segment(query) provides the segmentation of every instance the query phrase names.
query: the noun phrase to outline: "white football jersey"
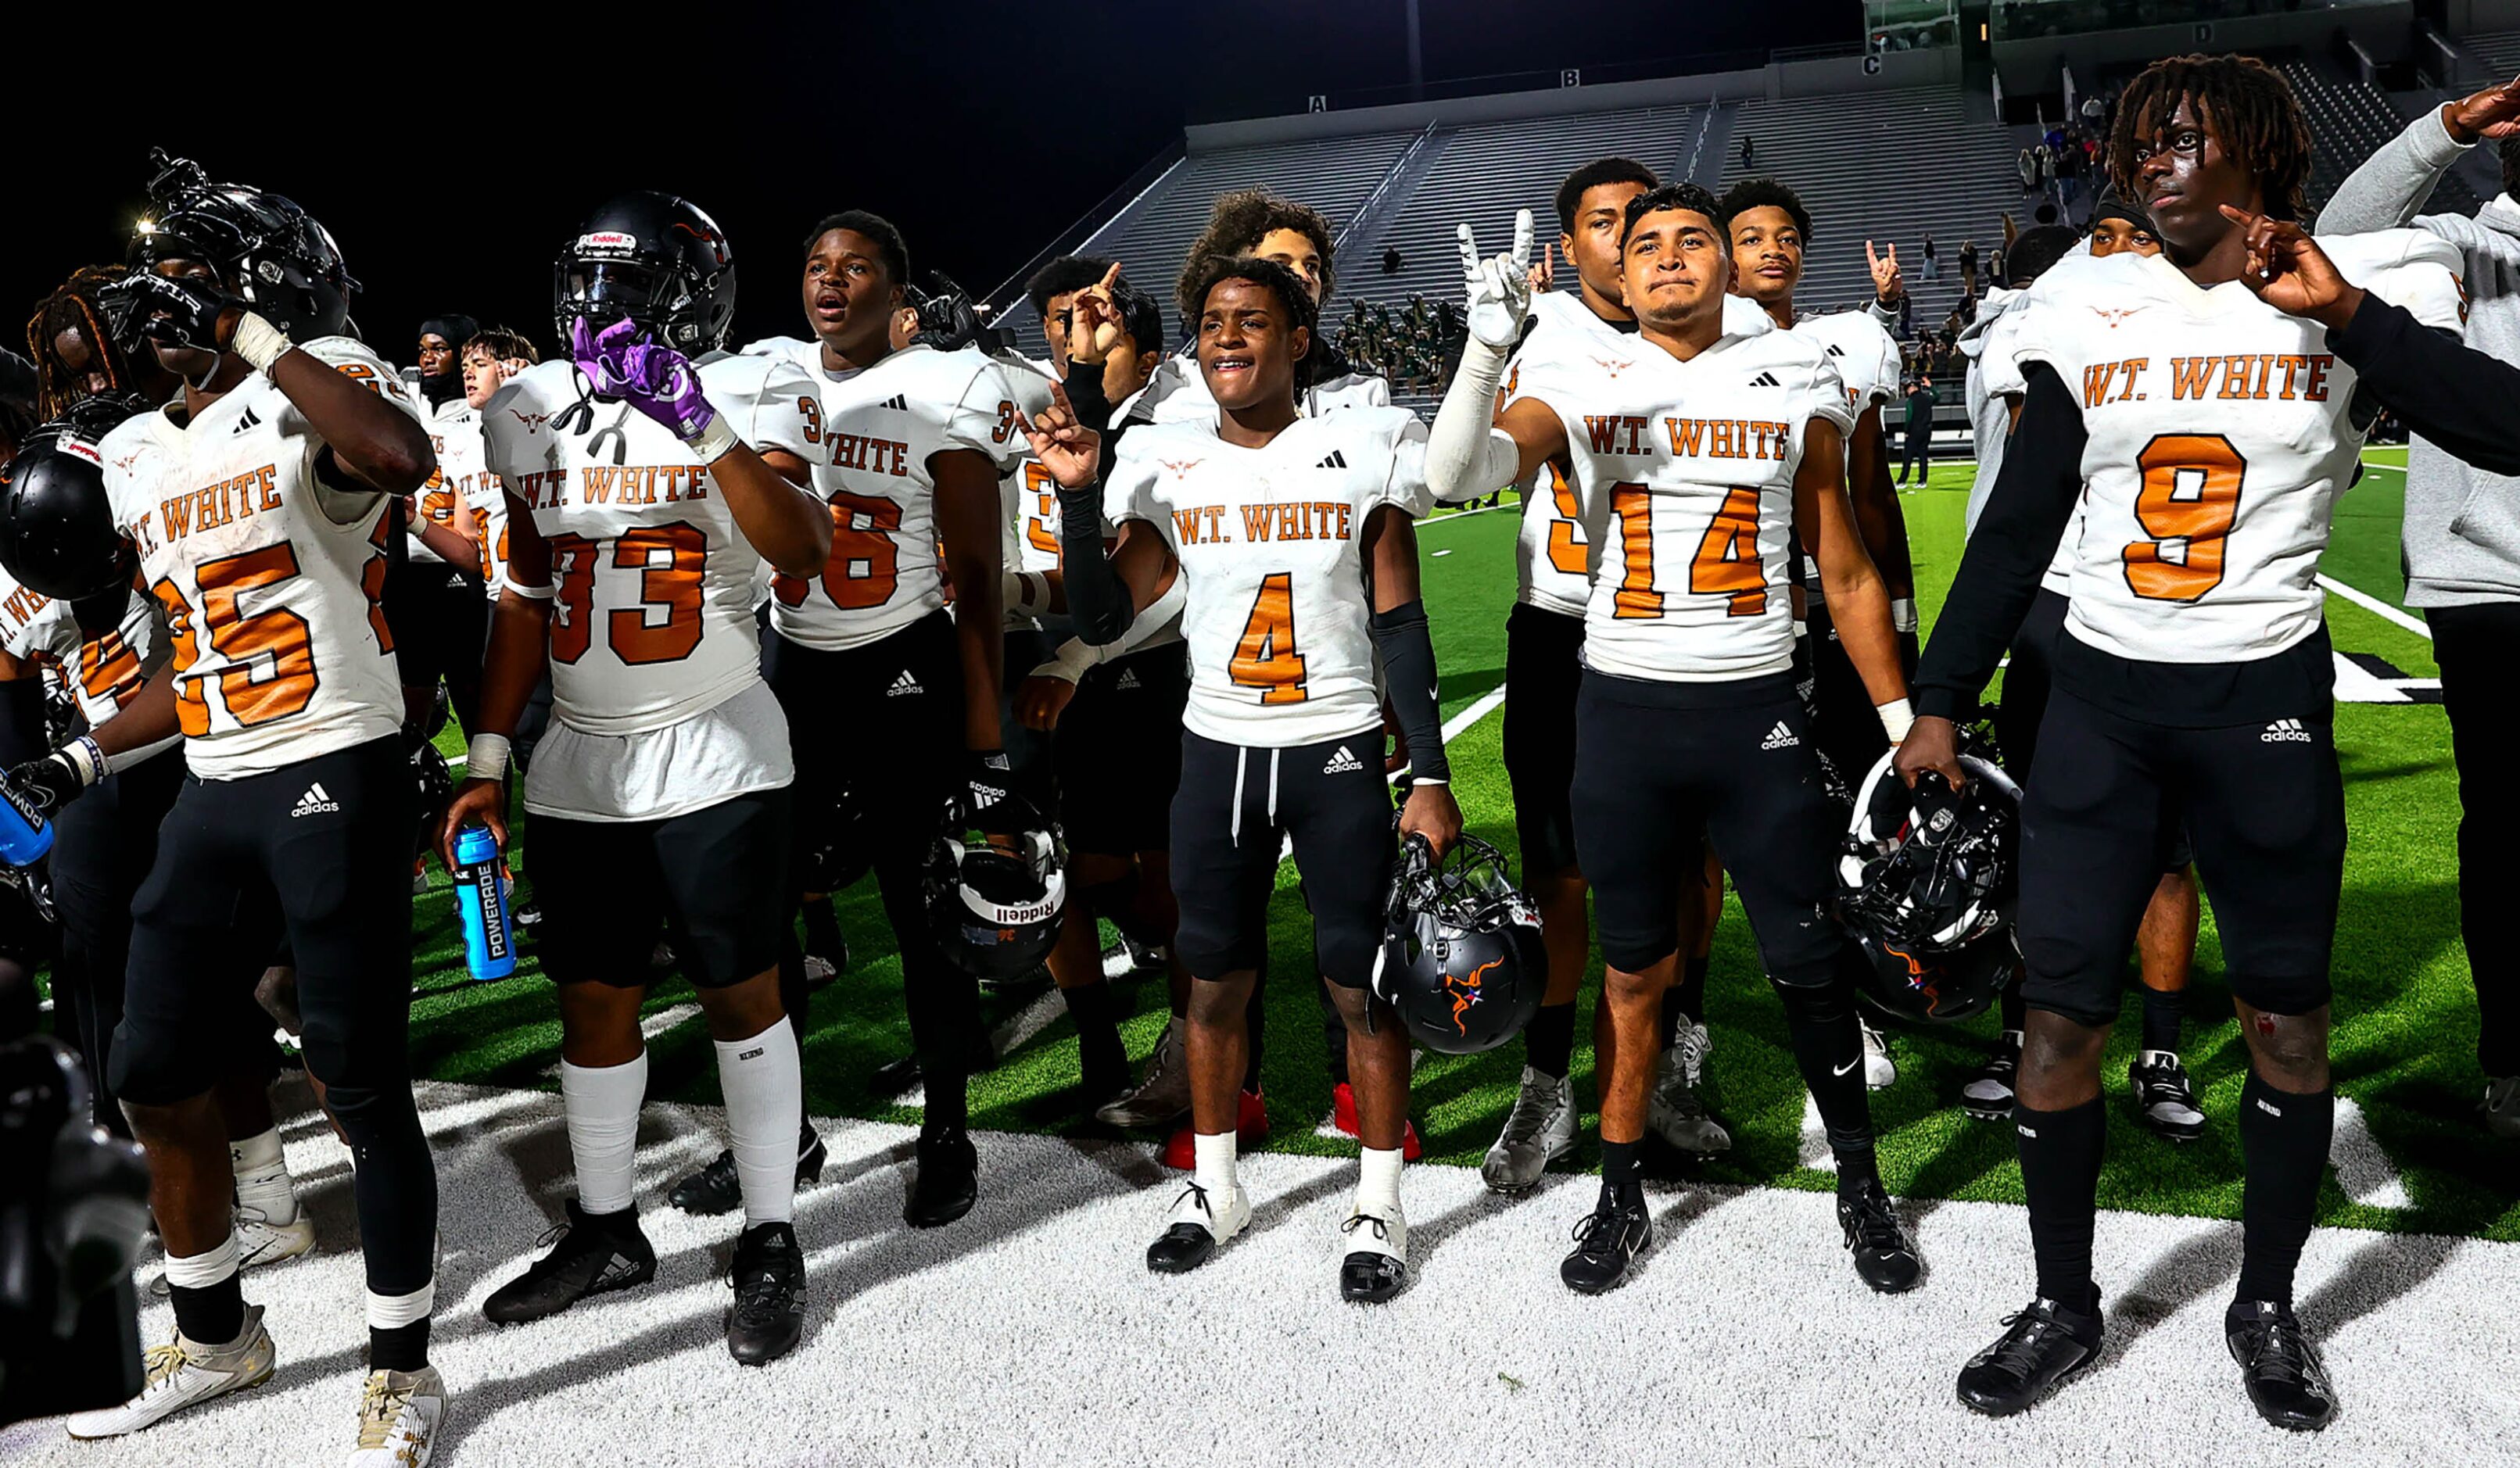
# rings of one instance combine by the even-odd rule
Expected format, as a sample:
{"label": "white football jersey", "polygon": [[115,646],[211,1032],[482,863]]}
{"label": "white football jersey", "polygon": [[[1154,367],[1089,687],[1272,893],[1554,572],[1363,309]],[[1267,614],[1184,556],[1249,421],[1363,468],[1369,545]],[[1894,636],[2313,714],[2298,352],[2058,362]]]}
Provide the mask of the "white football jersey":
{"label": "white football jersey", "polygon": [[1867,409],[1895,400],[1900,394],[1903,363],[1898,342],[1866,311],[1856,309],[1803,318],[1791,330],[1796,334],[1821,344],[1839,374],[1851,414],[1860,417]]}
{"label": "white football jersey", "polygon": [[[191,773],[203,779],[230,779],[264,774],[398,732],[403,698],[389,632],[380,607],[390,532],[385,495],[320,481],[316,467],[327,447],[295,405],[258,372],[185,423],[181,399],[119,424],[99,447],[115,519],[141,553],[142,578],[164,610],[177,672],[177,709]],[[298,346],[419,419],[419,411],[393,369],[363,344],[347,337],[323,337]]]}
{"label": "white football jersey", "polygon": [[[2123,659],[2220,664],[2265,658],[2293,646],[2320,627],[2324,597],[2316,580],[2336,496],[2354,481],[2366,423],[2352,408],[2359,375],[2327,348],[2325,329],[2264,304],[2239,281],[2200,289],[2164,258],[2124,254],[2060,264],[2031,289],[2022,307],[2015,358],[2049,364],[2081,404],[2088,442],[2083,461],[2086,513],[2072,569],[2068,630],[2087,644]],[[2433,328],[2461,330],[2457,248],[2421,230],[2394,230],[2319,241],[2341,275]]]}
{"label": "white football jersey", "polygon": [[[1162,360],[1143,396],[1152,422],[1160,423],[1195,422],[1213,424],[1218,409],[1192,351],[1185,351]],[[1389,383],[1381,377],[1350,372],[1298,390],[1298,411],[1308,418],[1353,408],[1391,406]]]}
{"label": "white football jersey", "polygon": [[[1000,483],[1007,532],[1003,563],[1007,569],[1043,572],[1058,570],[1060,520],[1056,482],[1033,456],[1019,424],[1006,446],[1018,452],[1006,465]],[[1053,405],[1052,387],[1060,380],[1050,364],[1012,354],[995,358],[1017,411],[1029,421]],[[1009,610],[1008,625],[1030,625],[1030,620]]]}
{"label": "white football jersey", "polygon": [[[133,593],[117,627],[92,639],[79,628],[69,602],[42,598],[0,571],[0,650],[62,679],[91,730],[115,716],[173,655],[163,611],[153,598]],[[125,766],[179,741],[181,735],[116,761]]]}
{"label": "white football jersey", "polygon": [[[1590,596],[1589,551],[1574,491],[1559,466],[1549,463],[1518,486],[1522,512],[1517,544],[1517,601],[1570,616],[1582,616]],[[1531,304],[1531,326],[1508,366],[1499,401],[1510,402],[1524,365],[1577,369],[1595,355],[1632,353],[1639,338],[1634,321],[1616,322],[1601,318],[1574,290],[1536,293]],[[1727,334],[1757,335],[1776,329],[1765,311],[1746,297],[1728,294],[1723,303],[1723,325]]]}
{"label": "white football jersey", "polygon": [[1385,504],[1419,518],[1431,508],[1424,472],[1425,425],[1407,410],[1357,408],[1319,419],[1299,419],[1260,449],[1231,446],[1205,424],[1191,423],[1138,426],[1123,439],[1105,493],[1106,518],[1146,520],[1167,539],[1187,579],[1182,629],[1192,661],[1192,687],[1184,721],[1191,731],[1222,742],[1254,747],[1287,747],[1359,734],[1382,724],[1360,545],[1369,515]]}
{"label": "white football jersey", "polygon": [[1793,485],[1810,421],[1824,418],[1844,433],[1852,423],[1841,379],[1823,346],[1799,334],[1773,331],[1750,336],[1727,335],[1686,363],[1640,337],[1623,338],[1623,348],[1522,374],[1516,396],[1543,402],[1564,425],[1591,563],[1585,656],[1587,666],[1613,676],[1675,682],[1736,680],[1784,670],[1790,665],[1793,634],[1785,569],[1793,520]]}
{"label": "white football jersey", "polygon": [[836,526],[830,559],[822,574],[809,579],[780,574],[774,583],[773,627],[793,643],[826,650],[845,650],[880,641],[945,604],[947,593],[937,533],[930,458],[951,449],[982,452],[1002,477],[1024,446],[1008,383],[998,364],[974,350],[943,352],[914,343],[858,372],[819,375],[803,456],[812,467],[815,492],[828,503]]}
{"label": "white football jersey", "polygon": [[[495,603],[501,594],[510,555],[508,499],[499,476],[488,471],[486,466],[469,479],[464,492],[465,507],[472,517],[474,541],[479,554],[481,577],[489,600]],[[477,443],[480,438],[477,420],[473,435]]]}
{"label": "white football jersey", "polygon": [[[456,518],[466,500],[466,481],[481,472],[481,453],[477,416],[460,393],[435,406],[419,399],[419,414],[428,428],[438,467],[416,496],[417,513],[430,523],[464,533]],[[424,542],[415,523],[406,537],[406,558],[415,564],[443,564],[445,559]]]}
{"label": "white football jersey", "polygon": [[[2017,349],[2019,330],[2026,314],[2015,310],[2028,291],[1996,290],[1982,302],[1979,320],[1961,342],[1962,352],[1973,359],[1966,375],[1965,391],[1978,457],[1975,476],[1964,511],[1964,535],[1972,533],[2000,471],[2011,428],[2010,402],[2025,393]],[[2069,595],[2072,570],[2088,507],[2088,491],[2078,499],[2069,523],[2042,578],[2043,588],[2063,596]],[[2089,260],[2087,245],[2077,257]]]}
{"label": "white football jersey", "polygon": [[[482,413],[488,463],[550,547],[554,603],[549,647],[555,714],[573,728],[598,735],[630,735],[670,727],[712,708],[761,680],[751,589],[761,560],[707,473],[680,437],[624,402],[597,400],[574,363],[561,359],[531,367],[505,383]],[[810,462],[821,450],[813,429],[820,408],[812,383],[791,365],[763,357],[715,355],[698,363],[702,390],[737,435],[758,452],[784,451]]]}

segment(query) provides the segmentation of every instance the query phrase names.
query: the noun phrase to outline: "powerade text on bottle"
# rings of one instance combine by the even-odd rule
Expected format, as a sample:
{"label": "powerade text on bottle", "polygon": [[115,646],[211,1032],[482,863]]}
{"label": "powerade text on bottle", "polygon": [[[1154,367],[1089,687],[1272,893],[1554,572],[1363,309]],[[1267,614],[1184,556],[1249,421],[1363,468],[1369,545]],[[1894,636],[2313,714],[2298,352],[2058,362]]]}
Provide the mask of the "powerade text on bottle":
{"label": "powerade text on bottle", "polygon": [[47,855],[54,841],[54,831],[43,818],[25,805],[20,795],[0,785],[0,861],[14,867],[29,867]]}
{"label": "powerade text on bottle", "polygon": [[452,846],[458,869],[453,874],[454,890],[465,932],[468,965],[474,981],[502,980],[515,972],[517,960],[495,839],[487,828],[473,825],[459,832]]}

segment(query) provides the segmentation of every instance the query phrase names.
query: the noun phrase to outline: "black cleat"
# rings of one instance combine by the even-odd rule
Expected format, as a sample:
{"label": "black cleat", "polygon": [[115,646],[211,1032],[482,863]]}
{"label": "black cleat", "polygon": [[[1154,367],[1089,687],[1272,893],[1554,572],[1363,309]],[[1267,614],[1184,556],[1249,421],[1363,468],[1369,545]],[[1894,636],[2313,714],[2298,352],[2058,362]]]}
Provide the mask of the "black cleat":
{"label": "black cleat", "polygon": [[1602,1294],[1623,1282],[1635,1258],[1651,1243],[1651,1223],[1642,1198],[1623,1204],[1604,1200],[1596,1211],[1579,1222],[1572,1232],[1576,1247],[1561,1264],[1561,1281],[1572,1289],[1585,1294]]}
{"label": "black cleat", "polygon": [[1252,1213],[1247,1196],[1238,1185],[1220,1204],[1204,1187],[1192,1180],[1177,1197],[1168,1216],[1166,1230],[1147,1249],[1148,1268],[1154,1272],[1185,1273],[1205,1265],[1221,1247],[1247,1227]]}
{"label": "black cleat", "polygon": [[2336,1409],[2335,1396],[2318,1356],[2289,1307],[2263,1301],[2234,1303],[2226,1313],[2227,1346],[2242,1369],[2244,1385],[2254,1407],[2265,1420],[2281,1429],[2309,1432],[2322,1430],[2332,1419]]}
{"label": "black cleat", "polygon": [[1961,1087],[1958,1102],[1965,1115],[1978,1120],[2007,1122],[2012,1118],[2015,1101],[2015,1079],[2019,1064],[2022,1037],[2019,1031],[2004,1031],[2000,1038],[1996,1052]]}
{"label": "black cleat", "polygon": [[1907,1292],[1922,1281],[1923,1266],[1915,1244],[1896,1213],[1882,1184],[1876,1179],[1864,1181],[1852,1194],[1840,1193],[1837,1202],[1837,1217],[1859,1276],[1875,1292],[1890,1294]]}
{"label": "black cleat", "polygon": [[[667,1200],[678,1210],[697,1215],[713,1216],[733,1211],[742,1204],[741,1185],[731,1148],[720,1153],[714,1160],[673,1185]],[[795,1181],[798,1188],[818,1180],[829,1154],[823,1140],[808,1125],[799,1132],[801,1149],[796,1166]]]}
{"label": "black cleat", "polygon": [[1962,1404],[1989,1416],[2005,1416],[2025,1410],[2088,1367],[2096,1358],[2103,1325],[2096,1309],[2090,1316],[2066,1310],[2052,1300],[2035,1299],[2021,1311],[2006,1317],[2003,1336],[1971,1358],[1958,1378],[1958,1396]]}
{"label": "black cleat", "polygon": [[932,1227],[950,1223],[966,1216],[976,1202],[976,1149],[965,1129],[956,1125],[922,1131],[916,1145],[917,1171],[904,1217],[914,1226]]}
{"label": "black cleat", "polygon": [[555,1315],[590,1296],[630,1288],[652,1279],[656,1266],[655,1253],[637,1224],[635,1209],[590,1218],[573,1198],[565,1204],[565,1220],[552,1228],[537,1245],[547,1250],[518,1278],[494,1291],[483,1306],[484,1316],[495,1324],[528,1323]]}
{"label": "black cleat", "polygon": [[1357,1246],[1343,1256],[1339,1275],[1340,1297],[1350,1303],[1376,1304],[1387,1302],[1399,1294],[1407,1281],[1407,1223],[1395,1207],[1387,1218],[1355,1211],[1340,1228]]}
{"label": "black cleat", "polygon": [[2190,1080],[2179,1056],[2170,1050],[2141,1050],[2130,1067],[2129,1080],[2141,1122],[2152,1134],[2177,1143],[2196,1139],[2205,1131],[2205,1116],[2198,1105]]}
{"label": "black cleat", "polygon": [[744,1229],[737,1241],[729,1279],[736,1297],[725,1317],[725,1335],[731,1357],[742,1365],[762,1365],[790,1352],[801,1338],[806,1287],[803,1256],[790,1224],[781,1222],[756,1224]]}

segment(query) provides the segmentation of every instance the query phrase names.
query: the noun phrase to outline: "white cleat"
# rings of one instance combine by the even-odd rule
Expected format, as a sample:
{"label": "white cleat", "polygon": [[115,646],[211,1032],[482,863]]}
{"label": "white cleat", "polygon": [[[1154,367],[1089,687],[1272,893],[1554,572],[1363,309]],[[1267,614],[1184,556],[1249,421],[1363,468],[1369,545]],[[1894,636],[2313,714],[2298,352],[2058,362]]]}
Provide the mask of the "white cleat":
{"label": "white cleat", "polygon": [[1680,1025],[1674,1044],[1658,1058],[1656,1078],[1648,1098],[1647,1127],[1678,1152],[1698,1157],[1711,1157],[1728,1151],[1732,1142],[1728,1131],[1714,1119],[1698,1093],[1703,1078],[1703,1061],[1711,1044],[1705,1026],[1692,1022]]}
{"label": "white cleat", "polygon": [[1388,1301],[1400,1292],[1407,1280],[1407,1223],[1397,1202],[1372,1213],[1359,1204],[1339,1228],[1343,1247],[1339,1275],[1341,1299],[1356,1303],[1376,1304]]}
{"label": "white cleat", "polygon": [[1528,1066],[1522,1070],[1517,1097],[1497,1141],[1489,1148],[1481,1167],[1482,1179],[1491,1191],[1515,1195],[1536,1186],[1551,1162],[1571,1152],[1576,1144],[1577,1121],[1570,1082],[1565,1078],[1552,1078]]}
{"label": "white cleat", "polygon": [[347,1460],[348,1468],[425,1468],[431,1458],[433,1443],[445,1413],[445,1390],[439,1371],[432,1366],[414,1372],[376,1369],[367,1375],[360,1408],[358,1444]]}
{"label": "white cleat", "polygon": [[1884,1036],[1868,1021],[1860,1020],[1863,1035],[1865,1079],[1868,1089],[1874,1090],[1886,1090],[1895,1084],[1898,1078],[1897,1065],[1888,1052]]}
{"label": "white cleat", "polygon": [[259,1386],[272,1378],[275,1357],[273,1343],[262,1325],[262,1308],[248,1306],[243,1330],[236,1341],[215,1347],[189,1341],[178,1332],[170,1345],[149,1348],[144,1358],[144,1385],[141,1394],[118,1406],[75,1413],[68,1421],[68,1436],[80,1440],[108,1439],[141,1431],[178,1410],[228,1394]]}
{"label": "white cleat", "polygon": [[[312,1223],[301,1207],[290,1222],[273,1223],[261,1210],[239,1204],[231,1218],[238,1253],[238,1268],[242,1271],[294,1258],[311,1251],[316,1240]],[[168,1298],[170,1286],[162,1272],[150,1286],[154,1298]]]}

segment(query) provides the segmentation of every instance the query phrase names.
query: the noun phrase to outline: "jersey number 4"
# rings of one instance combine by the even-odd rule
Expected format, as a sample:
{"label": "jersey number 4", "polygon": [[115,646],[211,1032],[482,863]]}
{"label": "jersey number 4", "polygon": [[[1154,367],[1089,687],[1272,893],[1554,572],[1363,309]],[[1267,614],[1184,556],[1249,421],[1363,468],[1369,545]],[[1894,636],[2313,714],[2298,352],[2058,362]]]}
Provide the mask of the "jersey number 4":
{"label": "jersey number 4", "polygon": [[2196,602],[2224,580],[2226,541],[2235,521],[2247,462],[2228,438],[2219,434],[2161,434],[2149,441],[2137,459],[2141,478],[2134,515],[2150,539],[2127,544],[2122,553],[2127,585],[2140,599]]}
{"label": "jersey number 4", "polygon": [[1265,575],[1227,671],[1237,686],[1261,690],[1260,703],[1264,706],[1297,703],[1307,699],[1305,656],[1297,650],[1290,573],[1282,572]]}
{"label": "jersey number 4", "polygon": [[[628,666],[677,661],[690,655],[701,638],[703,575],[708,553],[707,533],[687,521],[627,529],[611,541],[610,566],[639,574],[638,604],[614,608],[607,616],[607,639],[617,657]],[[551,657],[560,664],[574,664],[586,653],[593,640],[592,608],[601,543],[569,533],[549,539],[557,582],[555,616],[551,626]],[[651,609],[664,612],[662,621],[650,621]]]}
{"label": "jersey number 4", "polygon": [[[1745,486],[1732,488],[1710,521],[1689,567],[1688,592],[1729,598],[1729,616],[1755,616],[1766,612],[1768,589],[1765,566],[1757,548],[1759,490]],[[1650,493],[1642,483],[1627,482],[1611,486],[1611,510],[1618,521],[1625,573],[1614,595],[1614,616],[1619,619],[1656,619],[1664,614],[1663,595],[1655,583]]]}

